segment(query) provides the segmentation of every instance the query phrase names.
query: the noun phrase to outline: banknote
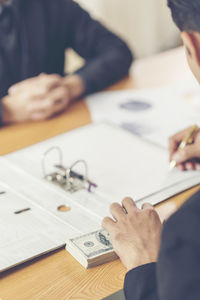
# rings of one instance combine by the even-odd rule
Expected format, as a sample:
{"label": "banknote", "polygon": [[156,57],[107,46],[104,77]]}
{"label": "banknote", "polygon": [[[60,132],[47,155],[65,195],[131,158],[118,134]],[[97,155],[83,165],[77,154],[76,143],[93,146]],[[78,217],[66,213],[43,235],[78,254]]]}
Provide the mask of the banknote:
{"label": "banknote", "polygon": [[75,238],[69,239],[66,243],[66,250],[70,252],[84,267],[88,268],[94,266],[110,261],[117,258],[117,256],[115,252],[114,251],[110,238],[109,234],[106,230],[102,229],[97,231],[86,234]]}

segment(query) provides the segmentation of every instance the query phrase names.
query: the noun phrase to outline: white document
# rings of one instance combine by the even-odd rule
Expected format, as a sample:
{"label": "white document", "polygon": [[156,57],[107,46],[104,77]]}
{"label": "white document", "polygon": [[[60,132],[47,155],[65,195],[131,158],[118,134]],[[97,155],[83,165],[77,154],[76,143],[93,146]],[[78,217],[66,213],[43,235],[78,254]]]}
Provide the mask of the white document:
{"label": "white document", "polygon": [[168,138],[175,133],[194,124],[200,124],[200,89],[198,84],[194,79],[161,88],[158,88],[120,91],[99,93],[88,97],[87,103],[93,122],[106,121],[111,121],[134,133],[162,146],[167,147]]}
{"label": "white document", "polygon": [[[63,245],[67,239],[98,230],[101,226],[102,219],[109,214],[109,207],[112,202],[120,202],[124,196],[131,196],[137,201],[139,206],[145,201],[155,204],[177,193],[200,183],[200,172],[182,172],[175,170],[170,174],[168,170],[169,166],[167,150],[150,143],[117,127],[105,124],[95,124],[86,126],[48,140],[12,154],[7,155],[0,159],[0,271],[45,252]],[[93,194],[83,189],[72,194],[45,180],[41,164],[44,152],[53,146],[61,147],[63,154],[63,162],[65,166],[71,166],[74,161],[81,159],[87,161],[89,172],[89,178],[99,186]],[[53,153],[47,162],[49,165],[48,172],[52,171],[52,167],[57,161],[57,154]],[[69,211],[63,212],[58,209],[62,205],[68,207]],[[19,210],[25,210],[23,213],[15,214]],[[1,195],[1,190],[7,192]]]}
{"label": "white document", "polygon": [[[66,192],[61,190],[50,183],[47,183],[42,179],[43,175],[41,165],[42,158],[45,151],[54,146],[59,146],[62,150],[64,159],[63,164],[68,167],[77,160],[82,159],[87,162],[89,171],[89,176],[98,186],[96,194],[84,193],[81,197],[82,191],[67,195],[76,203],[86,209],[88,200],[89,206],[96,202],[95,207],[99,206],[99,210],[98,215],[102,216],[102,206],[114,201],[121,201],[121,198],[128,195],[133,197],[138,200],[162,190],[171,185],[197,175],[197,172],[182,172],[175,170],[171,173],[169,173],[168,151],[150,143],[115,126],[104,124],[87,125],[81,128],[48,140],[12,154],[5,156],[10,163],[28,174],[32,176],[32,180],[28,179],[26,185],[20,186],[22,179],[15,179],[11,184],[29,197],[31,192],[33,183],[38,184],[38,188],[32,197],[45,196],[46,191],[42,190],[44,185],[54,190],[60,195],[66,196]],[[51,156],[52,162],[48,162],[50,167],[53,162],[57,162],[57,155],[55,152],[55,157]],[[30,188],[27,187],[29,181]],[[102,198],[101,202],[98,197]],[[42,183],[42,188],[39,187]]]}
{"label": "white document", "polygon": [[[65,241],[68,236],[74,236],[81,233],[79,231],[58,219],[54,217],[48,212],[21,195],[14,191],[5,184],[0,184],[0,193],[4,191],[6,193],[0,195],[0,272],[32,258],[60,247],[65,244]],[[20,213],[23,209],[25,211]]]}

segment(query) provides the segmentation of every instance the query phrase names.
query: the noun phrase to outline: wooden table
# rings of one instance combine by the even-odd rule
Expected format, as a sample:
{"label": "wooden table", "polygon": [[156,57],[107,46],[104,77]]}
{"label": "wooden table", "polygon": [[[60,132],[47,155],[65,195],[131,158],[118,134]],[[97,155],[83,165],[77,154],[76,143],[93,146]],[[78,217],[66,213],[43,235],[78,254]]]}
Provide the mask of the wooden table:
{"label": "wooden table", "polygon": [[[86,270],[71,256],[64,249],[54,253],[15,268],[0,275],[0,299],[5,300],[83,300],[98,300],[122,288],[124,278],[126,271],[119,260],[90,270]],[[90,114],[84,102],[80,102],[73,105],[68,111],[57,117],[51,120],[43,122],[17,125],[4,128],[0,130],[0,154],[2,155],[24,147],[64,132],[91,122]],[[131,75],[111,88],[112,90],[141,87],[150,87],[167,84],[182,80],[191,76],[190,72],[187,66],[182,47],[169,52],[158,55],[154,57],[137,61],[134,65],[131,71]],[[198,189],[198,186],[167,201],[173,203],[178,207],[192,194]],[[166,205],[163,202],[161,206]]]}

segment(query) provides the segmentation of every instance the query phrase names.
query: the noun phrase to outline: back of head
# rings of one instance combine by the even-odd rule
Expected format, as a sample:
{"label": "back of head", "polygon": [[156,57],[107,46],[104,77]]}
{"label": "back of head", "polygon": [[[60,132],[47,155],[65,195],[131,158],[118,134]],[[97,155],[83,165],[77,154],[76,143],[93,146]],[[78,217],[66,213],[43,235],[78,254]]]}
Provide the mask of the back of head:
{"label": "back of head", "polygon": [[200,0],[168,0],[168,5],[171,10],[173,19],[176,24],[181,31],[192,32],[200,32]]}

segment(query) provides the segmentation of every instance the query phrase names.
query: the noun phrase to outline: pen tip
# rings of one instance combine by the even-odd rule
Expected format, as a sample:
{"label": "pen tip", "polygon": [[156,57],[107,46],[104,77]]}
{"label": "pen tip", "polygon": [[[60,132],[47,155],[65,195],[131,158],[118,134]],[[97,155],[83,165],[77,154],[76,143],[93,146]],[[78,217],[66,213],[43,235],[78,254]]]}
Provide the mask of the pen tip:
{"label": "pen tip", "polygon": [[176,166],[176,162],[177,161],[173,160],[170,162],[169,169],[171,172]]}

